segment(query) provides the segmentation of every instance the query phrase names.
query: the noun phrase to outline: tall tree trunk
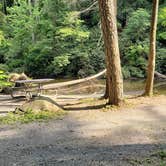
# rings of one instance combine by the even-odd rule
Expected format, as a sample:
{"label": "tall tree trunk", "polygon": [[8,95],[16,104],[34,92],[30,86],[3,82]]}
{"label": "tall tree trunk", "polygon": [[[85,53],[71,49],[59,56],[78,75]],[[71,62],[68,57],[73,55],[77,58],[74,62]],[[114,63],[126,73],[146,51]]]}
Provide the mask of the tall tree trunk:
{"label": "tall tree trunk", "polygon": [[[31,10],[32,6],[32,1],[30,0],[28,0],[29,10],[30,17],[32,17],[32,8]],[[32,43],[35,43],[35,34],[33,29],[32,27],[31,40],[32,38]],[[34,2],[35,4],[35,1]]]}
{"label": "tall tree trunk", "polygon": [[6,0],[4,0],[2,1],[3,5],[3,12],[6,16],[7,14],[7,4]]}
{"label": "tall tree trunk", "polygon": [[[108,99],[109,97],[109,83],[107,77],[106,78],[106,84],[105,93],[103,97],[104,99]],[[114,8],[115,16],[117,17],[117,0],[114,0]],[[116,19],[117,19],[118,18],[116,18]]]}
{"label": "tall tree trunk", "polygon": [[101,22],[103,34],[105,50],[106,59],[107,77],[109,90],[108,94],[109,94],[108,100],[109,98],[109,104],[118,105],[120,104],[123,98],[123,82],[121,70],[120,57],[118,41],[117,25],[116,21],[115,8],[114,4],[114,0],[98,0],[99,2],[99,7],[101,18]]}
{"label": "tall tree trunk", "polygon": [[154,78],[155,67],[156,51],[156,38],[157,24],[158,10],[159,4],[159,0],[153,0],[153,4],[152,15],[151,24],[150,41],[150,48],[148,61],[147,78],[146,82],[145,91],[144,95],[148,96],[152,96],[153,94]]}

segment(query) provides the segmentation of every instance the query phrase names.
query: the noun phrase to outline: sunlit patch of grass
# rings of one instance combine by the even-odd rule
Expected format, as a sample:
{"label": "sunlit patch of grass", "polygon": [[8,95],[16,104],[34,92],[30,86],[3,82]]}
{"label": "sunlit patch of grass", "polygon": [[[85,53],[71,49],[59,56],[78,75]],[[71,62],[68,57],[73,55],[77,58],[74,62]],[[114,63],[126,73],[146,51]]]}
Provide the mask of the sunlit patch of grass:
{"label": "sunlit patch of grass", "polygon": [[106,105],[104,108],[103,107],[101,111],[103,112],[112,111],[117,111],[121,108],[119,106],[111,105]]}
{"label": "sunlit patch of grass", "polygon": [[101,111],[105,112],[110,111],[117,111],[128,108],[129,110],[129,108],[133,108],[137,105],[130,100],[132,99],[124,99],[119,106],[113,105],[107,105],[106,103],[105,107],[103,107]]}
{"label": "sunlit patch of grass", "polygon": [[84,98],[86,99],[82,99],[81,98],[80,103],[85,104],[87,104],[92,106],[95,105],[93,106],[98,105],[102,105],[107,103],[107,100],[103,99],[93,98]]}
{"label": "sunlit patch of grass", "polygon": [[59,119],[63,118],[66,113],[65,111],[60,110],[55,112],[51,111],[44,111],[36,112],[31,110],[27,110],[26,112],[9,113],[6,116],[0,117],[0,124],[8,124],[23,123],[38,122],[42,122],[47,121],[53,119]]}
{"label": "sunlit patch of grass", "polygon": [[86,98],[78,100],[82,103],[90,103],[95,102],[99,99],[93,98]]}
{"label": "sunlit patch of grass", "polygon": [[80,103],[83,104],[90,106],[94,106],[103,105],[103,108],[99,110],[103,112],[112,111],[116,111],[126,108],[132,108],[136,106],[137,105],[135,101],[135,103],[133,103],[133,100],[139,100],[137,99],[131,99],[125,98],[119,106],[114,105],[110,105],[106,104],[108,103],[108,100],[106,99],[89,98],[88,98],[84,99],[82,99],[81,98]]}

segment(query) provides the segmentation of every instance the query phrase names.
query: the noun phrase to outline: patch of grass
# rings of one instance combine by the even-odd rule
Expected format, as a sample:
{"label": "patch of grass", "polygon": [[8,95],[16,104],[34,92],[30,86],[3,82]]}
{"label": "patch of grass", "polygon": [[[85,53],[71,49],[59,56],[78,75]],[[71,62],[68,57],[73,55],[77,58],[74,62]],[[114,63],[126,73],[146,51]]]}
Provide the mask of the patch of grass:
{"label": "patch of grass", "polygon": [[160,158],[161,156],[161,159],[166,159],[166,150],[164,151],[165,150],[159,152],[159,154]]}
{"label": "patch of grass", "polygon": [[112,111],[117,111],[121,108],[119,106],[111,105],[106,105],[104,108],[103,107],[101,111],[103,112]]}
{"label": "patch of grass", "polygon": [[78,100],[82,103],[93,104],[97,103],[99,100],[100,99],[94,98],[86,98]]}
{"label": "patch of grass", "polygon": [[132,166],[141,165],[142,163],[142,161],[137,159],[128,159],[128,161]]}
{"label": "patch of grass", "polygon": [[161,161],[159,166],[166,166],[166,161]]}
{"label": "patch of grass", "polygon": [[102,111],[104,112],[111,111],[117,111],[129,108],[133,108],[137,105],[134,103],[133,104],[131,100],[133,99],[124,99],[120,105],[119,106],[113,105],[107,105],[106,103],[106,106],[102,108],[101,112]]}
{"label": "patch of grass", "polygon": [[152,165],[161,166],[166,166],[166,150],[161,150],[159,151],[158,151],[154,153],[151,154],[151,155],[144,158],[128,158],[127,161],[130,165],[135,166],[139,165],[144,166],[154,166]]}
{"label": "patch of grass", "polygon": [[161,150],[151,155],[157,157],[163,160],[166,160],[166,150]]}
{"label": "patch of grass", "polygon": [[23,123],[38,122],[42,122],[47,121],[53,119],[59,119],[63,118],[63,116],[67,113],[64,111],[60,110],[56,112],[50,111],[46,111],[36,112],[31,110],[27,110],[26,112],[8,113],[6,116],[0,117],[0,124],[8,124]]}
{"label": "patch of grass", "polygon": [[152,165],[159,166],[166,166],[166,161],[162,159],[158,156],[159,157],[156,157],[152,156],[154,157],[150,156],[152,157],[149,156],[148,158],[144,158],[132,159],[134,158],[127,159],[127,161],[130,165],[135,166],[139,166],[137,165],[142,166],[154,166]]}
{"label": "patch of grass", "polygon": [[103,99],[93,98],[84,98],[86,99],[81,99],[79,100],[81,104],[83,104],[91,106],[103,105],[107,103],[107,100]]}

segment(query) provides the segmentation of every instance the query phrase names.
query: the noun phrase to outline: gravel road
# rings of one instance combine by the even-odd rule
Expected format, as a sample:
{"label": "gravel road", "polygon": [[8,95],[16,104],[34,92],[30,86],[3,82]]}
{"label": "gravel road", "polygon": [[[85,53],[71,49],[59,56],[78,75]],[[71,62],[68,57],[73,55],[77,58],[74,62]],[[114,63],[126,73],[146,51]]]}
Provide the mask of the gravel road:
{"label": "gravel road", "polygon": [[[68,114],[62,120],[55,120],[45,123],[34,123],[21,125],[17,124],[12,126],[0,126],[0,166],[120,166],[145,165],[159,166],[161,160],[153,154],[160,150],[165,149],[166,151],[166,96],[161,96],[143,100],[139,105],[134,108],[125,108],[118,111],[109,111],[105,112],[98,109],[91,109],[86,105],[87,109],[81,109],[86,106],[77,104],[73,105],[66,104],[70,110]],[[65,103],[66,102],[58,100],[60,104]]]}

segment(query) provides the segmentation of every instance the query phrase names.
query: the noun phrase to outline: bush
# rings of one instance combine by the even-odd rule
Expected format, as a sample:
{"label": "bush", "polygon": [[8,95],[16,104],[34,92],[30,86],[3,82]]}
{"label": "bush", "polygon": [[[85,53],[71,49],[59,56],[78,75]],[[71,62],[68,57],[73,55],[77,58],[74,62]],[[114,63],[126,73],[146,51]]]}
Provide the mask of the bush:
{"label": "bush", "polygon": [[9,82],[8,81],[8,75],[4,72],[6,71],[0,70],[0,93],[4,88],[9,87],[13,84]]}

